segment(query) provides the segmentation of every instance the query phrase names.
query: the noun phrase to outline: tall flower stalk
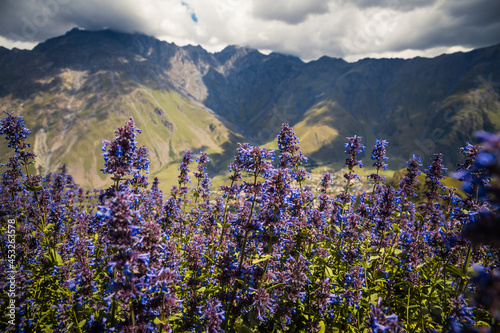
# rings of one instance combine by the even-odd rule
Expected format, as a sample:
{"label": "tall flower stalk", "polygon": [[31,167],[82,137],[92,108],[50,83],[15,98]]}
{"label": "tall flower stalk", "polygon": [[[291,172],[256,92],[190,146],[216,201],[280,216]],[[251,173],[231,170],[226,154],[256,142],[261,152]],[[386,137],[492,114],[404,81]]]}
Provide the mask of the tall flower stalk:
{"label": "tall flower stalk", "polygon": [[344,144],[346,149],[345,153],[349,155],[349,157],[345,162],[348,168],[348,173],[344,174],[344,178],[346,179],[347,183],[345,187],[345,195],[347,195],[349,189],[352,185],[352,180],[357,178],[359,181],[359,176],[353,172],[355,166],[359,166],[361,168],[363,164],[361,160],[356,160],[356,156],[360,154],[365,150],[365,146],[361,144],[362,137],[354,135],[353,137],[347,137],[348,142]]}
{"label": "tall flower stalk", "polygon": [[[241,227],[244,231],[243,241],[241,247],[239,258],[238,267],[236,271],[236,277],[240,274],[246,253],[245,252],[249,234],[254,227],[253,217],[256,203],[262,192],[262,185],[258,181],[259,176],[264,177],[268,177],[273,168],[269,160],[274,160],[274,151],[265,149],[260,149],[259,147],[246,144],[239,144],[238,153],[236,160],[238,161],[238,169],[245,170],[251,174],[253,178],[253,184],[244,183],[242,191],[247,192],[245,202],[252,204],[247,219]],[[226,318],[227,323],[234,322],[234,317],[232,317],[232,310],[235,297],[240,285],[239,281],[236,281],[230,297]],[[243,217],[247,214],[244,208],[242,212]]]}
{"label": "tall flower stalk", "polygon": [[141,133],[141,130],[135,127],[133,118],[129,118],[124,127],[118,127],[115,131],[115,139],[112,141],[104,140],[102,148],[104,160],[104,168],[100,170],[106,174],[111,174],[114,182],[114,190],[119,191],[120,181],[126,176],[140,173],[141,170],[149,171],[148,149],[144,147],[137,148],[136,133]]}
{"label": "tall flower stalk", "polygon": [[372,180],[374,184],[373,187],[372,192],[375,193],[376,185],[385,180],[385,178],[379,175],[380,169],[387,170],[388,166],[389,165],[385,162],[389,159],[386,155],[386,148],[388,144],[387,140],[382,140],[376,139],[376,143],[372,151],[371,159],[374,160],[373,166],[376,170],[376,173],[369,174],[368,178]]}

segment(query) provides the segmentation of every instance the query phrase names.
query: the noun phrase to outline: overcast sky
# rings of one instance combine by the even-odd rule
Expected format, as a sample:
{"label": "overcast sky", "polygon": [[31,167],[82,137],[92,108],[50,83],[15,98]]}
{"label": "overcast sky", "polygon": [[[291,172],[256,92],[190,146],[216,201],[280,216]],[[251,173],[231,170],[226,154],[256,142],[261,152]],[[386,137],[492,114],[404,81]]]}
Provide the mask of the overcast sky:
{"label": "overcast sky", "polygon": [[468,50],[500,43],[500,0],[261,0],[20,0],[0,0],[0,46],[32,49],[38,42],[63,34],[74,27],[92,30],[107,28],[125,32],[140,32],[181,46],[189,44],[199,45],[212,52],[219,51],[228,45],[233,44],[256,48],[265,53],[272,51],[295,55],[306,61],[316,59],[324,55],[343,58],[351,62],[366,57],[404,57],[425,56],[430,57],[445,53]]}

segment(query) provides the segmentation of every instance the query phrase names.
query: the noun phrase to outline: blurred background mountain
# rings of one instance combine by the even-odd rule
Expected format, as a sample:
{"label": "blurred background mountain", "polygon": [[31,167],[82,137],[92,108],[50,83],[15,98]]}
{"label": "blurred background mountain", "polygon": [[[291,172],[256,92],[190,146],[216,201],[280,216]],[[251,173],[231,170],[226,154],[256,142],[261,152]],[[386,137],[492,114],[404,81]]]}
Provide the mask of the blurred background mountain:
{"label": "blurred background mountain", "polygon": [[[31,142],[38,157],[36,167],[39,174],[54,171],[65,162],[80,185],[88,187],[101,187],[109,184],[109,179],[98,170],[102,168],[101,141],[114,138],[113,131],[131,116],[143,131],[138,137],[139,144],[150,148],[151,174],[172,183],[177,175],[177,164],[184,150],[207,151],[211,157],[210,171],[212,175],[225,173],[239,141],[276,148],[275,139],[283,122],[290,123],[299,137],[304,154],[311,158],[311,168],[341,166],[345,159],[344,148],[345,136],[362,135],[367,149],[364,157],[365,165],[372,165],[368,160],[375,138],[388,140],[389,166],[394,170],[400,169],[412,154],[420,155],[425,166],[434,152],[442,152],[447,166],[451,168],[463,159],[458,152],[477,130],[498,131],[500,127],[500,44],[470,52],[444,55],[435,58],[393,59],[364,59],[351,64],[341,59],[325,57],[306,63],[295,57],[274,53],[266,55],[248,47],[230,46],[218,53],[209,53],[199,46],[181,47],[140,34],[127,34],[106,30],[94,32],[74,29],[63,36],[47,40],[31,50],[10,50],[0,47],[0,107],[24,116],[27,125],[32,131]],[[2,164],[7,160],[8,151],[3,144],[0,150]]]}

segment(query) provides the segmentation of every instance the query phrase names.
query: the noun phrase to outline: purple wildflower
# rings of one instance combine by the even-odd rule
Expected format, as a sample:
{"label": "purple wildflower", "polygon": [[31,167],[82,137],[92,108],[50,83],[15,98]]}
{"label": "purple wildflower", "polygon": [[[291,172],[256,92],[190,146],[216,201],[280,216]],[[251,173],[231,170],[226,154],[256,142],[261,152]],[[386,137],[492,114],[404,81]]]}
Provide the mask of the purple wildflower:
{"label": "purple wildflower", "polygon": [[107,236],[107,240],[109,245],[118,249],[130,249],[136,240],[135,234],[138,227],[135,223],[136,221],[136,212],[132,211],[134,204],[134,195],[126,192],[118,192],[115,197],[109,200],[105,206],[101,206],[98,212],[97,216],[104,220],[106,224]]}
{"label": "purple wildflower", "polygon": [[197,168],[197,172],[194,173],[195,178],[198,180],[198,186],[196,190],[197,195],[202,197],[204,200],[208,200],[210,195],[210,188],[212,184],[208,175],[205,171],[206,169],[204,165],[209,162],[209,158],[207,153],[203,152],[197,159],[198,164]]}
{"label": "purple wildflower", "polygon": [[291,301],[299,299],[303,300],[306,294],[305,291],[306,284],[309,282],[309,268],[308,266],[309,262],[300,254],[297,259],[290,257],[286,265],[288,272],[288,281],[289,285],[288,296]]}
{"label": "purple wildflower", "polygon": [[466,146],[460,148],[460,152],[465,155],[466,158],[465,163],[456,165],[458,166],[456,175],[458,179],[464,182],[463,188],[465,192],[469,194],[470,197],[477,200],[479,198],[485,198],[486,194],[485,186],[488,186],[491,180],[488,170],[488,166],[496,159],[495,155],[489,148],[487,152],[483,146],[474,146],[467,142]]}
{"label": "purple wildflower", "polygon": [[2,111],[8,116],[0,120],[0,135],[5,135],[6,140],[8,140],[8,147],[15,149],[16,153],[26,149],[26,148],[30,147],[30,144],[25,142],[24,141],[30,133],[29,129],[25,127],[23,117],[19,116],[14,116],[13,112],[9,113],[5,111]]}
{"label": "purple wildflower", "polygon": [[358,160],[355,160],[355,157],[360,154],[365,150],[365,146],[361,144],[362,137],[357,137],[359,136],[354,135],[354,137],[346,137],[347,141],[349,142],[345,143],[345,149],[346,147],[345,153],[349,155],[350,159],[346,160],[346,166],[347,164],[351,171],[354,166],[358,165],[362,168],[362,162]]}
{"label": "purple wildflower", "polygon": [[393,333],[403,332],[404,328],[403,324],[399,322],[398,318],[395,314],[387,315],[388,309],[382,305],[382,300],[380,297],[375,305],[370,302],[370,309],[371,309],[367,323],[370,332],[374,333],[378,333],[389,332]]}
{"label": "purple wildflower", "polygon": [[372,179],[375,185],[380,182],[385,180],[385,178],[379,175],[379,170],[382,169],[387,170],[388,164],[384,162],[388,160],[386,156],[386,147],[389,143],[385,140],[380,140],[376,139],[376,144],[373,148],[372,152],[371,159],[375,161],[372,165],[377,169],[376,173],[370,174],[368,178]]}
{"label": "purple wildflower", "polygon": [[348,181],[347,182],[344,194],[347,194],[348,190],[351,185],[351,181],[356,178],[359,179],[358,174],[353,173],[353,169],[357,164],[361,169],[362,165],[362,160],[356,160],[356,156],[360,154],[365,150],[365,146],[361,144],[362,137],[355,136],[353,137],[345,137],[349,141],[345,145],[345,153],[350,156],[345,162],[348,167],[349,173],[344,174],[344,178]]}
{"label": "purple wildflower", "polygon": [[201,312],[202,316],[204,329],[206,333],[216,333],[221,332],[221,325],[225,318],[224,314],[224,310],[222,309],[222,305],[219,300],[211,298],[207,302],[205,306]]}
{"label": "purple wildflower", "polygon": [[477,286],[477,291],[474,297],[475,302],[485,307],[489,311],[492,316],[498,320],[500,319],[500,271],[496,270],[488,272],[480,266],[473,266],[476,273],[475,277],[473,279],[473,283]]}
{"label": "purple wildflower", "polygon": [[117,178],[118,178],[135,173],[142,169],[147,170],[149,169],[149,161],[147,157],[148,151],[146,147],[136,148],[136,132],[141,133],[140,129],[134,127],[134,121],[131,117],[126,123],[124,127],[119,127],[115,132],[116,138],[112,141],[104,140],[102,148],[104,159],[104,169],[100,169],[106,174],[112,174]]}
{"label": "purple wildflower", "polygon": [[312,304],[313,309],[321,316],[327,314],[328,309],[335,299],[335,295],[331,293],[331,291],[333,284],[327,276],[326,278],[320,281],[316,282],[317,288],[314,293],[314,300]]}
{"label": "purple wildflower", "polygon": [[257,314],[257,319],[262,322],[266,322],[269,316],[273,313],[275,306],[275,302],[273,299],[265,289],[261,289],[257,290],[250,288],[251,291],[252,289],[254,302],[253,302],[252,306]]}
{"label": "purple wildflower", "polygon": [[280,152],[280,166],[282,167],[297,166],[303,162],[307,162],[307,158],[303,156],[299,146],[299,140],[296,136],[291,127],[287,124],[282,124],[282,128],[278,136],[278,145]]}
{"label": "purple wildflower", "polygon": [[402,179],[399,185],[399,188],[402,194],[403,193],[405,197],[414,196],[416,195],[415,191],[415,187],[418,183],[417,177],[420,175],[420,167],[422,167],[421,161],[420,157],[414,155],[407,163],[407,171],[405,175]]}
{"label": "purple wildflower", "polygon": [[442,158],[442,154],[438,154],[434,154],[434,159],[433,157],[432,162],[425,171],[426,173],[426,179],[425,184],[429,187],[430,191],[424,191],[423,194],[430,200],[435,200],[439,198],[438,190],[444,188],[444,186],[440,181],[445,178],[444,174],[448,171],[442,164],[443,160]]}
{"label": "purple wildflower", "polygon": [[185,151],[182,160],[181,164],[178,169],[179,169],[180,173],[178,177],[179,189],[179,194],[181,195],[186,194],[188,189],[187,190],[186,184],[191,182],[189,175],[190,170],[189,166],[192,161],[193,157],[193,153],[190,151]]}

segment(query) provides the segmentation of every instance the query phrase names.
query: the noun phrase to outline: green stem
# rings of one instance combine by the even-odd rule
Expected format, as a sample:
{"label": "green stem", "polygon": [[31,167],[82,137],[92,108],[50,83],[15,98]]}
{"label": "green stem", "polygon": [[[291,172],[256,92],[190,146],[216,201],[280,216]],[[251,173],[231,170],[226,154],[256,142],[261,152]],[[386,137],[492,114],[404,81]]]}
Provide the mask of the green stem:
{"label": "green stem", "polygon": [[269,260],[269,257],[266,261],[265,268],[264,267],[264,272],[263,272],[261,280],[260,279],[259,284],[257,290],[261,289],[262,285],[264,281],[265,275],[267,272],[270,258]]}
{"label": "green stem", "polygon": [[[399,231],[396,235],[395,233],[393,240],[392,245],[390,249],[390,253],[389,251],[385,252],[383,257],[382,264],[382,268],[384,265],[386,260],[394,251],[397,244],[397,238],[399,235]],[[385,236],[385,233],[384,234]]]}
{"label": "green stem", "polygon": [[408,331],[410,327],[409,321],[410,303],[411,289],[409,286],[408,291],[408,298],[406,310],[406,327]]}
{"label": "green stem", "polygon": [[[466,260],[462,269],[462,272],[466,275],[470,264],[473,247],[472,243],[470,243],[468,249]],[[459,293],[461,293],[463,292],[464,284],[464,279],[462,279],[460,284],[459,285]]]}
{"label": "green stem", "polygon": [[[226,227],[227,215],[230,196],[228,195],[226,199],[225,207],[224,212],[223,220],[222,225],[221,235],[220,236],[218,248],[220,249],[220,248],[222,244]],[[231,182],[230,189],[234,184],[234,178]]]}
{"label": "green stem", "polygon": [[[115,323],[116,307],[117,306],[115,298],[113,296],[113,299],[111,307],[111,327],[114,327]],[[113,269],[113,280],[116,280],[117,271],[116,270],[116,265]]]}
{"label": "green stem", "polygon": [[[375,194],[376,185],[378,184],[378,181],[376,180],[375,179],[372,191],[373,194]],[[378,179],[379,173],[379,167],[377,167],[376,172],[377,179]]]}
{"label": "green stem", "polygon": [[[197,187],[196,188],[195,193],[198,193],[198,195],[199,195],[198,191],[198,190],[200,186],[200,179],[198,179]],[[195,198],[194,206],[196,206],[199,196],[197,196]]]}
{"label": "green stem", "polygon": [[[166,293],[162,292],[162,303],[161,314],[160,318],[161,316],[161,321],[165,320],[164,319],[165,313],[164,315],[165,299],[165,294]],[[163,331],[163,324],[164,323],[160,324],[160,333],[164,332]]]}
{"label": "green stem", "polygon": [[77,327],[78,327],[80,333],[82,333],[81,327],[80,327],[78,319],[74,306],[73,307],[73,314],[75,318],[75,322]]}
{"label": "green stem", "polygon": [[[347,179],[347,182],[346,187],[344,193],[347,194],[350,186],[350,183],[351,179],[349,179],[351,178]],[[349,174],[350,176],[352,173],[350,169]]]}
{"label": "green stem", "polygon": [[424,327],[424,318],[422,310],[422,296],[421,292],[420,277],[419,279],[419,284],[418,288],[419,292],[419,314],[420,320],[421,332],[425,332]]}
{"label": "green stem", "polygon": [[131,313],[130,313],[132,325],[132,327],[135,327],[135,315],[133,306],[133,302],[131,300],[130,303],[130,309]]}
{"label": "green stem", "polygon": [[117,176],[114,177],[115,183],[115,191],[118,192],[119,190],[119,184],[121,177]]}
{"label": "green stem", "polygon": [[[56,251],[55,247],[51,243],[49,239],[46,234],[46,217],[45,210],[42,208],[38,199],[37,191],[35,189],[33,192],[35,200],[37,204],[38,209],[42,214],[41,219],[42,217],[42,225],[41,229],[38,225],[38,228],[43,234],[44,241],[47,245],[50,258],[51,261],[55,266],[56,262],[56,254],[55,256]],[[24,157],[24,164],[26,172],[27,177],[30,177],[29,168],[28,170],[27,164],[26,157]],[[36,223],[35,226],[37,226]]]}

